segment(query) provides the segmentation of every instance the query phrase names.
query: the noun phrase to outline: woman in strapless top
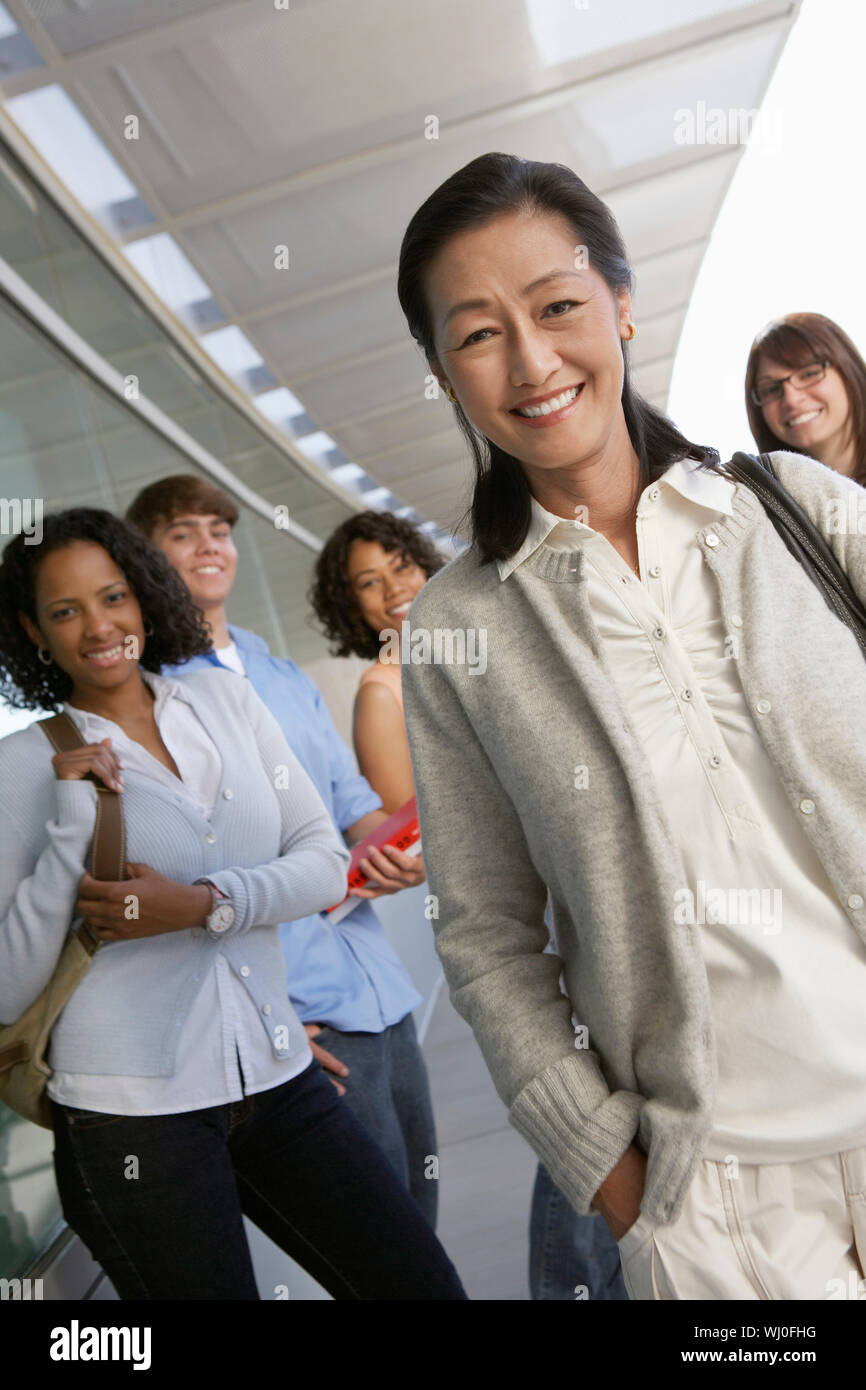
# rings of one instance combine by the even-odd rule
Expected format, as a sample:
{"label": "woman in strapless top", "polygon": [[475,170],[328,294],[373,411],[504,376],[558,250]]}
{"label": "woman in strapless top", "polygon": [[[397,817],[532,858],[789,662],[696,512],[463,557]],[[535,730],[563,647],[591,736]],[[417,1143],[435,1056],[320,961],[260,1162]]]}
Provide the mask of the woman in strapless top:
{"label": "woman in strapless top", "polygon": [[320,623],[334,643],[334,655],[355,655],[375,660],[361,675],[354,711],[353,741],[360,768],[390,814],[416,794],[403,715],[401,676],[410,605],[425,582],[446,563],[426,536],[410,523],[389,513],[369,511],[350,517],[331,536],[319,555],[310,597]]}

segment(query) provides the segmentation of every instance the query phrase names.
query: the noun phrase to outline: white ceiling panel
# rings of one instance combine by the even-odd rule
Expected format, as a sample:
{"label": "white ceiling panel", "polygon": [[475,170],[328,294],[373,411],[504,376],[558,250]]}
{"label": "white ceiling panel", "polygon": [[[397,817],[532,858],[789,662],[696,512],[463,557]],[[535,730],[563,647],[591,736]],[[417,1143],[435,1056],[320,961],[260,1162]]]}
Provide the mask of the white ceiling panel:
{"label": "white ceiling panel", "polygon": [[675,353],[685,313],[685,308],[678,308],[666,313],[651,317],[641,317],[635,310],[637,333],[631,347],[631,361],[636,371],[642,370],[645,365],[661,358],[671,358]]}
{"label": "white ceiling panel", "polygon": [[405,336],[405,324],[393,284],[377,283],[344,290],[341,294],[318,303],[313,311],[309,305],[259,318],[244,329],[277,374],[300,382],[305,375],[323,370],[335,356],[343,359],[389,346]]}
{"label": "white ceiling panel", "polygon": [[587,152],[586,179],[592,187],[603,188],[615,176],[652,161],[667,160],[686,153],[689,147],[672,139],[678,124],[677,111],[697,108],[750,109],[754,104],[754,93],[765,88],[778,55],[778,32],[762,28],[682,51],[639,66],[629,73],[627,83],[628,100],[623,99],[623,75],[617,73],[581,86],[575,99],[562,108],[561,118],[575,149]]}
{"label": "white ceiling panel", "polygon": [[663,313],[672,306],[683,306],[687,304],[704,253],[705,243],[701,237],[690,242],[641,260],[633,261],[635,287],[633,297],[634,306],[638,315],[651,317]]}
{"label": "white ceiling panel", "polygon": [[344,450],[366,468],[368,459],[375,454],[405,449],[406,445],[433,432],[444,431],[450,434],[453,442],[453,418],[450,406],[443,394],[437,403],[413,396],[409,403],[401,403],[358,418],[354,421],[344,420],[340,429]]}
{"label": "white ceiling panel", "polygon": [[[361,275],[380,274],[394,287],[394,263],[405,226],[420,203],[456,169],[491,149],[506,148],[523,157],[570,162],[580,167],[554,113],[512,122],[497,140],[487,131],[456,135],[445,143],[414,140],[408,149],[401,147],[391,160],[363,170],[349,169],[344,175],[252,204],[206,206],[201,218],[185,216],[180,225],[208,279],[220,284],[233,310],[240,314],[271,302],[274,295],[339,292],[341,283]],[[274,272],[274,247],[287,244],[290,251],[290,273]]]}
{"label": "white ceiling panel", "polygon": [[401,351],[399,347],[370,361],[353,363],[344,368],[308,379],[303,386],[303,399],[310,414],[331,434],[333,423],[336,427],[341,419],[358,415],[376,405],[405,401],[411,398],[424,399],[426,364],[413,344],[408,351]]}
{"label": "white ceiling panel", "polygon": [[470,459],[469,452],[460,435],[455,436],[453,430],[441,430],[415,439],[401,451],[391,450],[368,460],[371,472],[386,484],[392,487],[402,480],[407,483],[410,479],[416,481],[420,474],[432,472],[446,466],[457,457]]}
{"label": "white ceiling panel", "polygon": [[211,0],[24,0],[23,7],[62,54],[73,54],[119,37],[140,33],[155,26],[171,23],[186,16],[220,8]]}
{"label": "white ceiling panel", "polygon": [[673,363],[673,357],[666,357],[640,366],[636,366],[633,375],[634,384],[639,393],[649,399],[659,396],[665,389],[668,384]]}
{"label": "white ceiling panel", "polygon": [[623,232],[631,260],[638,261],[662,253],[670,247],[671,241],[680,244],[708,237],[739,156],[739,151],[723,148],[721,152],[693,162],[681,168],[655,178],[625,185],[609,194],[606,199]]}

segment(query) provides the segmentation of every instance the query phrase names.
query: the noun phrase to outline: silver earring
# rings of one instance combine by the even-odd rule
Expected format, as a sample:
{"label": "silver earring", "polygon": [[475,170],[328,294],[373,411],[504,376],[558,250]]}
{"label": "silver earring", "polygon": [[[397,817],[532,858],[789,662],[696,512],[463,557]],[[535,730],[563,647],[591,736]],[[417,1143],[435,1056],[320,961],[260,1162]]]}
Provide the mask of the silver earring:
{"label": "silver earring", "polygon": [[[37,650],[37,655],[39,660],[43,665],[48,666],[53,665],[53,660],[48,649],[40,646]],[[42,655],[44,651],[47,655]]]}

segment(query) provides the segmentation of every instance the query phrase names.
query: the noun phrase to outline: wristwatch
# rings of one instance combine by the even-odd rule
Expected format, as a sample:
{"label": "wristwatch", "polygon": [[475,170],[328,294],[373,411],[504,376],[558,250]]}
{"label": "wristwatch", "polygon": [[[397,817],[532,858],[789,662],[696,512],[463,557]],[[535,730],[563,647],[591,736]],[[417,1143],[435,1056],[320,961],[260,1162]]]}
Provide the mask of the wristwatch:
{"label": "wristwatch", "polygon": [[208,933],[213,936],[219,936],[228,931],[234,924],[236,915],[234,907],[229,898],[214,884],[208,878],[200,878],[194,882],[208,886],[212,894],[213,906],[211,912],[206,915],[205,924]]}

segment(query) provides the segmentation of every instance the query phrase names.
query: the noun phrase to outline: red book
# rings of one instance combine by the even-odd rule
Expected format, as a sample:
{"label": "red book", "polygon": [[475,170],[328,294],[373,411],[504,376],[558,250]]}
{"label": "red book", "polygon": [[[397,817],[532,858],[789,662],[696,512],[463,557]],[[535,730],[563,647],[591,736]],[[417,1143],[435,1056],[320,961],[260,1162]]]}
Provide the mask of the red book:
{"label": "red book", "polygon": [[[359,866],[360,860],[366,856],[371,846],[380,849],[389,843],[402,852],[416,854],[421,851],[419,823],[416,798],[413,797],[393,813],[353,847],[348,871],[347,890],[368,885],[369,880]],[[344,899],[326,912],[332,922],[338,921],[361,902],[369,900],[350,897],[348,891]]]}

